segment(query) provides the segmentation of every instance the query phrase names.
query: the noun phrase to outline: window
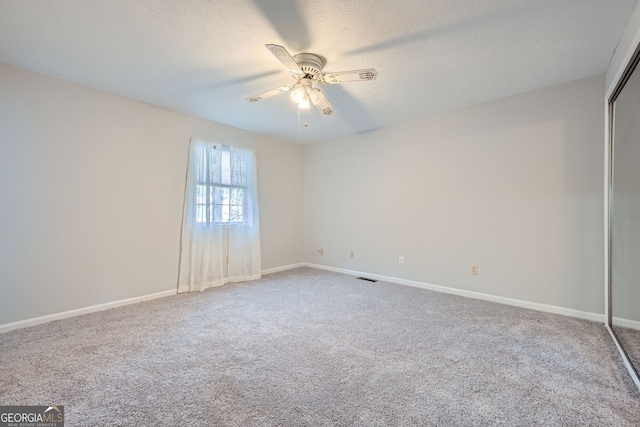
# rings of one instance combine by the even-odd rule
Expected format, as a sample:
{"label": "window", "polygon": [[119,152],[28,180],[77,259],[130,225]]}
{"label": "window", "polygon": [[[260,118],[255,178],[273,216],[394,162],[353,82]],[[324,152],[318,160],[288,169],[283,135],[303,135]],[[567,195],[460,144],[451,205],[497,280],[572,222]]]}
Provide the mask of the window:
{"label": "window", "polygon": [[211,152],[211,158],[205,163],[203,172],[196,183],[196,224],[202,225],[211,224],[225,224],[242,223],[244,219],[243,212],[247,190],[246,185],[241,185],[245,182],[244,175],[244,162],[242,158],[231,155],[229,147],[217,145],[212,148],[218,152]]}
{"label": "window", "polygon": [[198,184],[196,189],[197,193],[197,208],[196,223],[200,224],[215,223],[238,223],[242,222],[243,188],[219,185]]}
{"label": "window", "polygon": [[229,282],[258,279],[261,274],[261,257],[256,155],[253,150],[191,138],[189,149],[189,160],[186,176],[181,235],[180,269],[178,283],[178,292],[201,291],[212,286],[219,286]]}

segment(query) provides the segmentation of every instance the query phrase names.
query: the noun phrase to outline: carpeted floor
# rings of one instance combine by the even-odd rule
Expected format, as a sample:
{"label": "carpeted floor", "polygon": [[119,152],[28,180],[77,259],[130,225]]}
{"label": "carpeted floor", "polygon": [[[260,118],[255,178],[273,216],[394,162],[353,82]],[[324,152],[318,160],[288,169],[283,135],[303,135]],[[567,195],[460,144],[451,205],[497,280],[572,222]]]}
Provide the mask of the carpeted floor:
{"label": "carpeted floor", "polygon": [[0,405],[65,405],[68,426],[602,426],[640,426],[640,399],[603,324],[381,282],[371,283],[349,276],[307,268],[269,275],[256,282],[229,285],[197,294],[184,294],[0,334]]}

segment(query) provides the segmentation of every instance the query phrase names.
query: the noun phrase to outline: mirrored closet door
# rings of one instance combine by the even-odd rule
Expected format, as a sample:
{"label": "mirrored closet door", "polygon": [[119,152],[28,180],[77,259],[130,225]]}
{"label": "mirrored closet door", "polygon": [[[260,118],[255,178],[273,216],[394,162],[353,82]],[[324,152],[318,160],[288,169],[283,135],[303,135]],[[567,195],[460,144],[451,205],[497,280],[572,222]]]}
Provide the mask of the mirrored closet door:
{"label": "mirrored closet door", "polygon": [[637,49],[635,54],[617,86],[609,102],[610,125],[609,206],[609,308],[608,323],[620,347],[636,383],[640,386],[638,375],[640,371],[640,69],[637,65],[640,60],[640,53]]}

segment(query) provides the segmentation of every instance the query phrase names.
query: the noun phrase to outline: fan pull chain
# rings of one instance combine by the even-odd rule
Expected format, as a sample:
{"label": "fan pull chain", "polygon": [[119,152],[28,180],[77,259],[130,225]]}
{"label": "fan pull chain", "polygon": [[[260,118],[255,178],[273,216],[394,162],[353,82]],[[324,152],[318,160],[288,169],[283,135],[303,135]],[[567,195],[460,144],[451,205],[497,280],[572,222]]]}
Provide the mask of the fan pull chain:
{"label": "fan pull chain", "polygon": [[298,136],[300,136],[300,108],[297,107],[296,110],[297,108],[298,124],[297,122],[298,128]]}

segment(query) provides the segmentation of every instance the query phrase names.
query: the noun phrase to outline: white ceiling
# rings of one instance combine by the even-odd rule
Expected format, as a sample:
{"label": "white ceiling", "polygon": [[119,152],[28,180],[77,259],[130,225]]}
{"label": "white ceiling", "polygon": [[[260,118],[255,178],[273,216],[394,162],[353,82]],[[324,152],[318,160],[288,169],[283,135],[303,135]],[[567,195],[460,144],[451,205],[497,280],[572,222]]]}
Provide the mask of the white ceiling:
{"label": "white ceiling", "polygon": [[[12,65],[252,131],[302,143],[315,142],[361,132],[465,106],[492,100],[605,72],[637,0],[322,0],[1,0],[0,5],[0,61]],[[286,94],[251,104],[245,98],[294,81],[283,65],[263,46],[267,43],[282,44],[292,55],[306,51],[326,57],[325,72],[374,67],[380,73],[376,81],[321,86],[337,113],[325,118],[314,108],[303,113],[303,120],[309,124],[298,137],[296,106]]]}

